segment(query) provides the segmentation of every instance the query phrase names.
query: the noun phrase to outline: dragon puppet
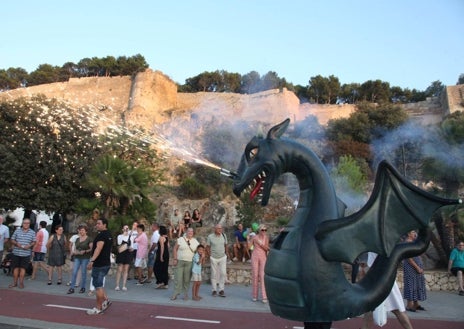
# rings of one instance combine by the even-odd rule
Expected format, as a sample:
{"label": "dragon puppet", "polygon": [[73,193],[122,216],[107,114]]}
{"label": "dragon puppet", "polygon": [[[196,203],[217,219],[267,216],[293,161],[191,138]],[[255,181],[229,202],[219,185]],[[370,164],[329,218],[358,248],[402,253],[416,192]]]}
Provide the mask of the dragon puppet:
{"label": "dragon puppet", "polygon": [[[282,173],[290,172],[296,176],[300,188],[299,202],[292,219],[273,242],[265,267],[265,286],[272,314],[296,321],[320,323],[351,318],[372,310],[384,300],[390,292],[395,280],[399,261],[423,253],[429,244],[428,236],[429,222],[433,213],[442,206],[463,203],[458,199],[444,199],[423,191],[407,181],[387,162],[381,162],[378,168],[373,192],[365,206],[355,214],[344,217],[345,205],[338,199],[326,168],[317,156],[308,148],[292,140],[281,138],[290,123],[288,119],[268,130],[267,137],[255,137],[248,143],[234,179],[233,190],[238,197],[246,189],[251,189],[250,197],[258,199],[262,206],[267,206],[273,184]],[[353,263],[358,256],[369,251],[377,253],[378,257],[369,271],[359,282],[353,284],[345,278],[342,263]],[[413,243],[400,243],[401,238],[407,231],[418,229],[418,239]]]}

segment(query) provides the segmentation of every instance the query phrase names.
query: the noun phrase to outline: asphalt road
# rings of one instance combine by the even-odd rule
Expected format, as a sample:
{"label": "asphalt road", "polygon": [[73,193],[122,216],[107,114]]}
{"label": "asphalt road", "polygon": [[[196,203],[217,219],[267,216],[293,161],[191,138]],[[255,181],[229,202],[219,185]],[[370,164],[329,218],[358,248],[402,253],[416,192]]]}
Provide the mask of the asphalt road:
{"label": "asphalt road", "polygon": [[[47,285],[44,273],[40,273],[37,280],[26,280],[24,289],[8,288],[12,278],[0,273],[0,328],[58,328],[62,329],[87,328],[147,328],[194,329],[198,328],[245,329],[275,328],[290,329],[304,328],[302,323],[287,320],[272,315],[267,304],[251,301],[251,287],[239,285],[226,285],[226,298],[210,296],[211,286],[204,283],[200,290],[203,299],[198,301],[178,299],[174,301],[170,301],[173,286],[166,290],[156,290],[154,284],[136,286],[134,280],[129,281],[127,292],[114,291],[114,277],[107,277],[106,286],[108,294],[113,303],[109,309],[102,315],[88,316],[85,311],[95,305],[95,298],[82,294],[66,295],[67,285]],[[423,312],[408,313],[414,328],[429,329],[464,329],[464,297],[450,292],[429,292],[428,299],[421,304],[427,309]],[[362,317],[333,322],[332,329],[357,329],[361,327]],[[401,329],[394,316],[390,315],[385,329]]]}

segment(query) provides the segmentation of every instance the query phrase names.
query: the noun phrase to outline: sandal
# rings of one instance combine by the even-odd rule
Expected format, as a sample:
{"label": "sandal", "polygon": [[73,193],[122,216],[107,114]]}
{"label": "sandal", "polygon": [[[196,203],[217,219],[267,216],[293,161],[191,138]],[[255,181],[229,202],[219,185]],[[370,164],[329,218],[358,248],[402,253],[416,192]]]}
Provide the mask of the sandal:
{"label": "sandal", "polygon": [[9,288],[11,288],[17,287],[17,284],[15,283],[11,284],[10,283]]}
{"label": "sandal", "polygon": [[62,283],[62,279],[58,279],[57,284],[57,285],[61,285]]}
{"label": "sandal", "polygon": [[52,285],[52,281],[50,280],[48,280],[47,285]]}

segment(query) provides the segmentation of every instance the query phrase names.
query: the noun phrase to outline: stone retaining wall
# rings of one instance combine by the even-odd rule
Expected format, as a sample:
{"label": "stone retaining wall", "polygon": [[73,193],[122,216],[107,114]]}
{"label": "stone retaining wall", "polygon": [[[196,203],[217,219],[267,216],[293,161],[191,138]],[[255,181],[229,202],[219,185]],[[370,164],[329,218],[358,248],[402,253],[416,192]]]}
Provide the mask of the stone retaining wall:
{"label": "stone retaining wall", "polygon": [[[458,291],[458,287],[457,278],[443,271],[425,271],[426,289],[430,291]],[[229,283],[236,284],[251,285],[251,266],[249,263],[241,264],[236,264],[232,263],[227,265],[227,274]],[[203,279],[208,282],[210,278],[210,268],[208,263],[203,268]],[[403,272],[399,269],[397,276],[397,282],[401,290],[403,286]],[[346,271],[347,280],[350,280],[350,272]]]}
{"label": "stone retaining wall", "polygon": [[[426,287],[427,291],[458,291],[458,287],[457,278],[444,271],[434,270],[425,271]],[[247,263],[232,263],[227,265],[227,279],[229,284],[241,284],[247,286],[251,285],[251,265],[248,261]],[[210,267],[208,263],[203,266],[203,271],[202,275],[203,281],[208,282],[210,281]],[[403,271],[398,269],[397,278],[397,282],[401,290],[403,287]],[[113,265],[109,273],[110,277],[116,274],[116,264]],[[66,273],[69,273],[70,269],[69,262],[69,260],[62,270]],[[169,273],[172,281],[174,278],[173,266],[169,266]],[[347,280],[350,280],[350,274],[348,266],[345,272]]]}

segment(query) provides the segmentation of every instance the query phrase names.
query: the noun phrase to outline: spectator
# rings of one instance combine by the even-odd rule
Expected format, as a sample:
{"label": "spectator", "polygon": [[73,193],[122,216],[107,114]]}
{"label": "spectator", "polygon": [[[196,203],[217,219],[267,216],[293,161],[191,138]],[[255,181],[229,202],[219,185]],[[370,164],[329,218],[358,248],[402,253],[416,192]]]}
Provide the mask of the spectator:
{"label": "spectator", "polygon": [[171,300],[176,300],[178,295],[182,292],[184,293],[184,300],[188,300],[188,294],[191,275],[192,263],[194,252],[199,244],[198,240],[193,236],[194,232],[192,228],[187,228],[186,235],[178,238],[175,245],[173,249],[173,265],[176,266],[175,273],[176,281],[173,296],[172,294]]}
{"label": "spectator", "polygon": [[87,314],[92,315],[96,315],[101,313],[108,308],[112,304],[108,298],[104,289],[104,280],[110,268],[111,262],[112,236],[108,229],[108,219],[102,218],[97,220],[96,227],[98,233],[93,242],[92,249],[92,256],[88,264],[87,269],[92,270],[92,275],[91,286],[94,286],[96,293],[96,306],[88,311],[87,309]]}
{"label": "spectator", "polygon": [[115,290],[118,291],[120,290],[120,285],[119,287],[121,275],[123,280],[122,289],[123,291],[127,291],[127,287],[126,287],[128,275],[129,267],[132,262],[132,255],[130,250],[131,242],[129,233],[129,229],[128,225],[123,225],[122,233],[118,235],[117,240],[118,252],[116,258],[117,269],[116,278],[116,285]]}
{"label": "spectator", "polygon": [[147,278],[143,276],[143,271],[147,266],[148,242],[148,238],[145,232],[145,226],[142,224],[137,224],[137,236],[134,241],[137,245],[137,249],[136,258],[134,264],[136,271],[138,279],[137,285],[142,285],[146,282]]}
{"label": "spectator", "polygon": [[47,243],[49,238],[49,234],[46,228],[48,223],[45,221],[40,221],[39,226],[40,228],[36,234],[36,242],[33,249],[33,271],[31,277],[32,281],[36,278],[36,274],[39,267],[42,268],[49,276],[49,271],[50,269],[46,266],[45,262],[45,258],[47,251]]}
{"label": "spectator", "polygon": [[459,286],[459,295],[464,296],[463,280],[464,264],[464,241],[459,241],[457,245],[451,252],[448,267],[448,272],[452,274],[457,277]]}
{"label": "spectator", "polygon": [[88,229],[86,225],[78,225],[78,233],[79,235],[74,244],[74,247],[72,253],[74,257],[74,263],[72,275],[71,285],[68,291],[68,295],[74,293],[74,288],[76,284],[79,271],[80,269],[81,277],[80,284],[81,288],[78,293],[84,293],[85,291],[87,272],[87,266],[89,262],[91,254],[93,244],[91,238],[87,234]]}
{"label": "spectator", "polygon": [[[412,258],[404,259],[402,263],[403,265],[403,278],[404,282],[403,295],[407,301],[406,310],[411,312],[415,312],[418,310],[426,310],[418,302],[426,300],[426,289],[423,265],[420,255]],[[414,242],[417,237],[417,232],[413,230],[408,232],[405,242],[410,243]]]}
{"label": "spectator", "polygon": [[261,224],[258,229],[258,233],[252,238],[251,243],[253,246],[253,251],[251,259],[252,271],[252,300],[257,302],[258,295],[258,291],[261,290],[262,300],[263,304],[268,302],[265,288],[264,283],[264,269],[267,258],[267,255],[270,249],[269,246],[269,238],[267,234],[267,229],[265,225]]}
{"label": "spectator", "polygon": [[30,266],[31,260],[32,249],[35,244],[36,240],[35,231],[30,228],[30,220],[24,217],[21,228],[16,229],[11,238],[13,249],[12,268],[13,266],[13,283],[8,286],[11,288],[18,286],[18,279],[19,281],[19,288],[22,289],[24,288],[24,280],[26,269]]}
{"label": "spectator", "polygon": [[[413,329],[409,318],[406,313],[401,293],[395,280],[391,291],[385,300],[385,305],[386,311],[391,311],[396,317],[402,328],[407,329]],[[362,329],[371,329],[374,323],[373,318],[373,312],[369,312],[364,315]],[[378,254],[372,252],[368,252],[367,259],[367,266],[371,267],[374,261]]]}
{"label": "spectator", "polygon": [[234,262],[239,260],[241,255],[242,262],[244,263],[248,257],[249,260],[251,258],[250,255],[248,248],[248,243],[246,238],[244,235],[243,225],[240,222],[237,226],[237,230],[234,232],[235,240],[233,247],[234,252],[234,256],[233,260]]}
{"label": "spectator", "polygon": [[202,266],[204,262],[205,257],[205,253],[204,246],[200,244],[197,248],[195,254],[193,258],[192,275],[192,279],[193,283],[192,288],[192,299],[196,301],[198,301],[203,298],[199,295],[199,289],[201,285],[202,281]]}
{"label": "spectator", "polygon": [[8,242],[10,237],[9,232],[9,230],[7,226],[3,224],[4,218],[1,214],[0,217],[0,263],[3,259],[4,247],[7,242]]}
{"label": "spectator", "polygon": [[[74,257],[75,244],[76,240],[80,237],[78,231],[75,235],[74,233],[69,240],[70,258],[70,267],[69,280],[67,284],[67,286],[71,286],[72,288],[71,284],[74,266],[74,261],[75,255]],[[76,278],[76,287],[78,286],[81,280],[81,274],[79,271]]]}
{"label": "spectator", "polygon": [[199,211],[199,209],[194,209],[193,213],[192,214],[190,225],[194,230],[198,227],[202,227],[202,217]]}
{"label": "spectator", "polygon": [[148,270],[146,283],[151,283],[153,276],[156,252],[158,246],[158,242],[160,237],[159,230],[159,224],[157,223],[153,223],[152,226],[152,235],[150,239],[150,244],[148,253],[148,257],[147,266]]}
{"label": "spectator", "polygon": [[52,283],[53,270],[56,269],[58,276],[57,284],[60,285],[62,284],[62,267],[65,263],[66,255],[66,238],[63,233],[63,227],[60,225],[56,225],[54,234],[51,235],[47,243],[48,253],[49,251],[48,260],[48,264],[50,268],[48,279],[48,285],[51,285]]}
{"label": "spectator", "polygon": [[156,289],[168,289],[169,275],[168,271],[169,267],[169,242],[167,229],[164,225],[159,228],[159,234],[160,236],[157,244],[154,268],[154,271],[156,279]]}
{"label": "spectator", "polygon": [[[222,224],[216,224],[214,228],[214,233],[210,234],[207,238],[207,253],[210,257],[211,278],[212,290],[212,296],[218,296],[225,297],[225,293],[224,291],[226,278],[227,274],[226,271],[227,257],[226,253],[227,243],[227,239],[225,235],[222,230]],[[217,288],[220,291],[217,294]]]}
{"label": "spectator", "polygon": [[179,235],[177,236],[181,237],[183,233],[184,233],[186,229],[190,227],[191,221],[191,215],[189,211],[187,209],[184,214],[183,219],[179,225],[179,226],[183,225],[182,228],[179,228]]}
{"label": "spectator", "polygon": [[178,237],[180,236],[178,232],[181,230],[181,225],[182,227],[182,232],[183,230],[183,219],[182,219],[178,209],[175,209],[173,214],[170,218],[168,227],[169,233],[169,238],[173,240],[173,237]]}
{"label": "spectator", "polygon": [[132,229],[129,233],[131,242],[130,249],[132,258],[132,262],[131,265],[129,269],[128,280],[130,280],[130,271],[132,267],[133,269],[134,275],[134,279],[138,279],[135,267],[135,262],[137,253],[138,245],[136,241],[134,240],[137,238],[138,232],[137,227],[140,223],[138,221],[134,221],[132,225]]}

